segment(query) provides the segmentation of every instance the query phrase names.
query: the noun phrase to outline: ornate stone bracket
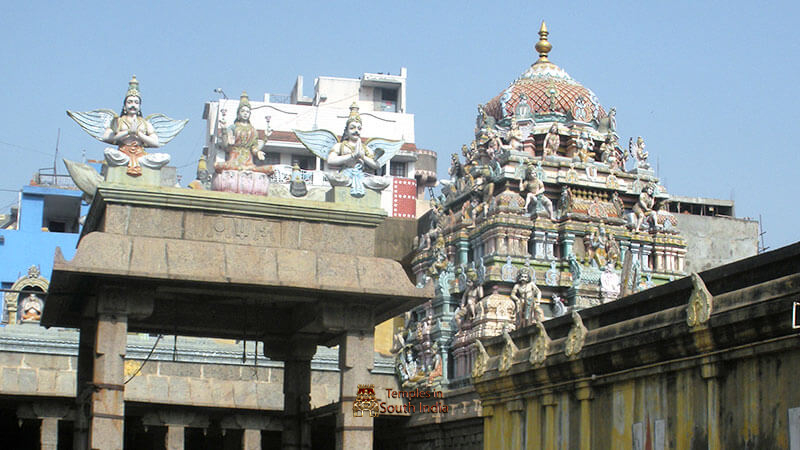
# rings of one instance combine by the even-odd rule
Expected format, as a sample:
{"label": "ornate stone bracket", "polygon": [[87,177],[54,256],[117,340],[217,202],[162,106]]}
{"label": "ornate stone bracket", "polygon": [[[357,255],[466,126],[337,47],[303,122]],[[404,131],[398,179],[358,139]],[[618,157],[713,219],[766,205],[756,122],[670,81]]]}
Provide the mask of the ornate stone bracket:
{"label": "ornate stone bracket", "polygon": [[498,369],[501,372],[506,372],[512,367],[513,363],[514,355],[518,352],[518,348],[515,344],[513,340],[510,336],[507,331],[503,330],[503,336],[505,340],[505,345],[502,351],[501,358]]}
{"label": "ornate stone bracket", "polygon": [[475,360],[472,370],[472,378],[480,378],[486,372],[488,365],[489,357],[488,353],[483,345],[477,338],[474,344],[478,351]]}
{"label": "ornate stone bracket", "polygon": [[530,344],[530,354],[529,361],[532,366],[538,366],[543,364],[547,356],[551,341],[542,323],[537,321],[534,326],[539,330],[535,337],[531,337]]}
{"label": "ornate stone bracket", "polygon": [[584,325],[580,316],[577,311],[573,311],[572,314],[573,324],[566,339],[565,350],[565,355],[570,358],[577,357],[583,347],[586,336],[588,334],[588,330]]}
{"label": "ornate stone bracket", "polygon": [[696,273],[692,273],[691,277],[694,288],[689,298],[687,309],[687,324],[693,328],[707,323],[712,312],[713,304],[713,297],[708,290],[700,276]]}

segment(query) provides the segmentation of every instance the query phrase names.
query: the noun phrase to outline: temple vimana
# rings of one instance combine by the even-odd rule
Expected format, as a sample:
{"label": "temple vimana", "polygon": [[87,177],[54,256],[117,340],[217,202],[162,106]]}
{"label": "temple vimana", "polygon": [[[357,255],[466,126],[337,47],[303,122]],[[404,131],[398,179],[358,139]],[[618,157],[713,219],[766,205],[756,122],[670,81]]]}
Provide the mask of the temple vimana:
{"label": "temple vimana", "polygon": [[450,153],[447,175],[436,173],[437,153],[416,146],[413,116],[406,111],[406,74],[365,73],[357,79],[319,77],[312,96],[304,96],[302,76],[288,95],[226,97],[203,105],[204,141],[194,180],[181,188],[164,146],[179,135],[188,121],[141,112],[143,90],[135,75],[129,80],[119,115],[111,109],[66,112],[81,129],[109,147],[95,149],[100,160],[66,161],[70,182],[40,172],[21,192],[18,208],[0,218],[4,327],[0,328],[0,430],[12,449],[218,448],[535,449],[800,448],[800,392],[789,383],[800,366],[800,277],[800,243],[758,255],[756,223],[734,218],[732,201],[672,196],[656,175],[643,136],[619,134],[615,110],[550,60],[549,31],[542,22],[533,63],[496,96],[478,105],[473,140]]}
{"label": "temple vimana", "polygon": [[452,155],[448,181],[444,179],[442,193],[431,200],[431,212],[420,221],[421,231],[412,263],[419,287],[431,282],[436,285],[436,296],[407,316],[404,331],[397,335],[398,367],[404,383],[415,385],[432,381],[413,373],[415,368],[434,371],[440,360],[444,379],[453,382],[469,379],[475,354],[474,341],[527,326],[568,312],[607,303],[627,294],[684,277],[686,243],[679,233],[676,219],[668,209],[669,195],[653,172],[642,137],[631,138],[626,147],[621,146],[613,107],[606,110],[593,93],[548,59],[551,46],[544,24],[536,47],[540,57],[502,92],[478,108],[474,140]]}

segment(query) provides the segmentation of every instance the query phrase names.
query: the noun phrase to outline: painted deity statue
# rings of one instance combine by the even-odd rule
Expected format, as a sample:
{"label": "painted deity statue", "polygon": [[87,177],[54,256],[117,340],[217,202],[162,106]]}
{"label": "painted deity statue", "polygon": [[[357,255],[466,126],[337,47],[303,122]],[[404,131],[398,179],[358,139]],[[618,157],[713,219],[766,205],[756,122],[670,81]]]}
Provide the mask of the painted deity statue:
{"label": "painted deity statue", "polygon": [[162,114],[154,114],[143,117],[141,110],[142,99],[138,81],[134,75],[129,82],[129,86],[124,98],[122,110],[119,116],[111,110],[102,109],[85,112],[66,111],[68,115],[83,129],[98,140],[118,146],[115,148],[105,148],[105,160],[110,167],[127,166],[126,174],[135,177],[142,175],[142,167],[158,170],[169,162],[169,155],[162,153],[148,153],[143,149],[163,146],[175,137],[184,127],[189,120],[174,120]]}
{"label": "painted deity statue", "polygon": [[558,156],[558,151],[560,144],[560,137],[558,133],[558,125],[554,123],[550,128],[545,137],[543,147],[543,157],[554,156]]}
{"label": "painted deity statue", "polygon": [[636,162],[636,167],[642,169],[650,169],[651,167],[647,160],[649,155],[647,151],[645,151],[645,144],[643,138],[639,136],[634,144],[633,138],[630,138],[629,143],[629,153],[635,158]]}
{"label": "painted deity statue", "polygon": [[652,183],[648,183],[642,191],[637,202],[632,209],[635,217],[634,230],[638,232],[642,224],[647,220],[655,221],[655,216],[656,214],[653,208],[655,201],[655,196],[656,186]]}
{"label": "painted deity statue", "polygon": [[386,188],[390,182],[388,177],[373,175],[395,155],[403,145],[403,141],[394,141],[381,138],[371,138],[366,143],[361,140],[362,121],[357,104],[353,103],[350,108],[350,112],[341,140],[328,130],[294,131],[299,140],[313,153],[327,162],[331,170],[325,175],[332,186],[347,186],[351,188],[351,195],[358,197],[365,195],[365,188],[380,191]]}
{"label": "painted deity statue", "polygon": [[21,322],[38,322],[41,318],[43,307],[43,303],[41,298],[34,294],[30,294],[22,301],[21,308]]}
{"label": "painted deity statue", "polygon": [[476,308],[477,304],[483,297],[483,286],[478,281],[478,273],[473,269],[471,268],[467,270],[466,288],[462,296],[461,307],[462,309],[471,320],[476,316]]}
{"label": "painted deity statue", "polygon": [[516,306],[517,316],[517,323],[520,327],[529,325],[544,320],[544,313],[539,305],[541,300],[541,291],[535,283],[530,269],[526,268],[521,268],[517,276],[517,281],[511,292],[510,297],[514,302]]}
{"label": "painted deity statue", "polygon": [[[226,126],[224,119],[220,119],[217,135],[218,139],[217,144],[219,149],[214,166],[214,176],[212,182],[212,189],[217,191],[232,192],[259,195],[268,195],[269,187],[269,176],[274,172],[271,165],[255,165],[254,157],[261,161],[265,159],[264,147],[265,141],[259,139],[258,131],[250,122],[252,111],[247,92],[242,92],[240,99],[235,120],[233,124]],[[270,135],[271,131],[267,125],[266,136]]]}
{"label": "painted deity statue", "polygon": [[524,191],[526,200],[525,207],[526,212],[533,202],[534,206],[531,216],[536,218],[536,211],[540,205],[546,211],[548,219],[554,219],[554,215],[552,201],[544,195],[545,189],[544,183],[540,180],[536,171],[531,164],[528,164],[525,171],[525,177],[521,184],[521,193]]}
{"label": "painted deity statue", "polygon": [[600,159],[609,166],[609,168],[613,170],[620,169],[623,163],[621,152],[617,150],[617,142],[615,137],[612,133],[608,133],[604,141],[600,147]]}
{"label": "painted deity statue", "polygon": [[[265,143],[259,139],[257,131],[250,121],[251,113],[251,107],[247,93],[242,92],[237,110],[237,115],[235,123],[225,128],[222,120],[218,135],[220,143],[225,152],[225,162],[215,162],[215,170],[219,172],[226,170],[248,170],[266,173],[271,173],[273,169],[269,166],[256,166],[253,159],[254,155],[258,160],[264,160],[265,156],[263,149]],[[271,130],[266,130],[268,136]]]}
{"label": "painted deity statue", "polygon": [[519,127],[515,118],[512,118],[512,122],[507,137],[507,144],[502,144],[501,147],[504,151],[520,151],[522,148],[522,133]]}
{"label": "painted deity statue", "polygon": [[581,131],[579,135],[575,140],[575,144],[576,150],[575,157],[583,163],[586,163],[594,160],[595,153],[594,152],[594,142],[589,136],[587,132]]}

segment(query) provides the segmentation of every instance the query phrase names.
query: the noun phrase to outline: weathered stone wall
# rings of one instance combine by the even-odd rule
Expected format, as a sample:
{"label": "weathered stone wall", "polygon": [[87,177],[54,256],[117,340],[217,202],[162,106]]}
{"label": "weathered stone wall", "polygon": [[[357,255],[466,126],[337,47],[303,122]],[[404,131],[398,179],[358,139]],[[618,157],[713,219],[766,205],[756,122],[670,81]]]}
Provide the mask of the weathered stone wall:
{"label": "weathered stone wall", "polygon": [[687,244],[686,259],[686,273],[697,272],[704,270],[757,254],[758,250],[759,229],[758,222],[747,219],[732,218],[721,216],[702,216],[683,214],[676,214],[679,229]]}
{"label": "weathered stone wall", "polygon": [[[256,366],[252,343],[248,343],[247,362],[241,363],[242,345],[226,341],[180,337],[173,362],[173,342],[171,336],[161,340],[151,358],[125,387],[125,400],[136,402],[254,410],[281,411],[283,407],[283,364],[260,356]],[[58,329],[46,330],[34,324],[0,327],[0,391],[3,395],[45,397],[75,397],[77,354],[77,331]],[[339,401],[339,376],[337,368],[337,349],[320,347],[312,364],[311,389],[311,407],[315,408]],[[125,363],[126,380],[136,372],[155,343],[155,338],[144,335],[131,334],[128,338],[128,353]],[[370,384],[397,388],[390,359],[378,357]]]}

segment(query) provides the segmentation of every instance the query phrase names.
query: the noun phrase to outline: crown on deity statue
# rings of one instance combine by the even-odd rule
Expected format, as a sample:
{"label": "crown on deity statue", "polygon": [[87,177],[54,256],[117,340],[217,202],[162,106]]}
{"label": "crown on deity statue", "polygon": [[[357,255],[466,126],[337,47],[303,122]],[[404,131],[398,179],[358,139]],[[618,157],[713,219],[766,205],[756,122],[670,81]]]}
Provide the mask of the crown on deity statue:
{"label": "crown on deity statue", "polygon": [[355,122],[362,123],[362,121],[361,117],[359,113],[359,108],[356,102],[353,102],[350,107],[350,113],[348,118],[347,123]]}
{"label": "crown on deity statue", "polygon": [[133,76],[129,82],[129,86],[125,96],[125,98],[132,96],[135,96],[141,98],[141,94],[139,90],[139,83],[135,75],[131,75]]}
{"label": "crown on deity statue", "polygon": [[248,106],[246,107],[251,108],[248,95],[246,91],[242,91],[242,93],[240,97],[239,108],[241,108],[244,106]]}

